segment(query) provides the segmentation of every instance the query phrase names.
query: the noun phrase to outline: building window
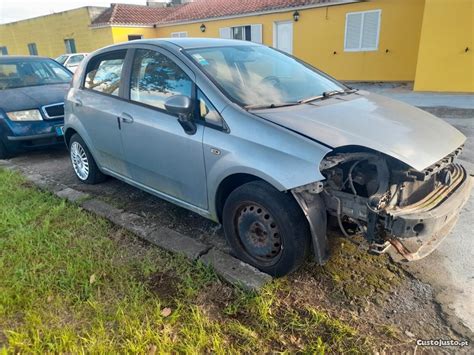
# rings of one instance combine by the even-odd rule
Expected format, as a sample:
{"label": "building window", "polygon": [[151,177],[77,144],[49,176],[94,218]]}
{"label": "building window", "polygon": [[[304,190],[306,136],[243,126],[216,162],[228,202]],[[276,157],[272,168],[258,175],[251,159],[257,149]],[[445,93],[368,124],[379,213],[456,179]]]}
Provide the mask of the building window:
{"label": "building window", "polygon": [[141,35],[128,35],[128,41],[139,40],[143,38],[143,36]]}
{"label": "building window", "polygon": [[243,40],[250,41],[258,43],[262,43],[262,24],[257,24],[255,25],[250,25],[238,26],[232,27],[220,28],[220,37],[223,38],[230,39]]}
{"label": "building window", "polygon": [[188,33],[184,31],[182,32],[172,32],[171,35],[172,38],[177,38],[188,37]]}
{"label": "building window", "polygon": [[374,51],[378,49],[381,17],[381,10],[375,10],[373,11],[360,12],[346,13],[346,20],[344,51]]}
{"label": "building window", "polygon": [[26,46],[28,46],[29,54],[32,55],[38,55],[37,47],[35,43],[30,43]]}
{"label": "building window", "polygon": [[64,40],[66,51],[66,53],[76,53],[76,49],[75,40],[73,39],[66,39]]}
{"label": "building window", "polygon": [[6,46],[0,46],[0,55],[8,55],[8,50]]}

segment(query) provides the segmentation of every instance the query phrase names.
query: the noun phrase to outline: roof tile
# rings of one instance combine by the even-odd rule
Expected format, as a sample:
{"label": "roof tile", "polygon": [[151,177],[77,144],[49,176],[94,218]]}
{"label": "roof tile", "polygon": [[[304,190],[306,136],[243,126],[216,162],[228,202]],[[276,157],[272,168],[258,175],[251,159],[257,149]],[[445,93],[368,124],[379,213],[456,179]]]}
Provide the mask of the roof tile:
{"label": "roof tile", "polygon": [[192,21],[260,12],[313,5],[342,3],[348,0],[238,0],[194,0],[196,1],[171,7],[160,7],[120,4],[113,4],[92,22],[93,26],[113,24],[118,25],[149,25]]}

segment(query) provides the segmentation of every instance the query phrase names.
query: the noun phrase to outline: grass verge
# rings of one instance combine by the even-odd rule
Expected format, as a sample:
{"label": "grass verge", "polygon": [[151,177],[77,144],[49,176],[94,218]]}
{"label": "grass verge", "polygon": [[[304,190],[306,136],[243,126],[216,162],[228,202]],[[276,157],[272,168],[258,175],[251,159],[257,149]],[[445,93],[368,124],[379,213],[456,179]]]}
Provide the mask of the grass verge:
{"label": "grass verge", "polygon": [[221,282],[211,270],[200,264],[194,264],[181,257],[169,254],[138,240],[123,230],[113,226],[103,219],[89,214],[77,207],[29,185],[18,174],[0,169],[0,353],[37,352],[141,352],[155,353],[170,352],[215,352],[219,353],[297,351],[316,353],[333,352],[356,353],[369,351],[373,345],[369,338],[361,335],[351,324],[331,315],[313,304],[291,301],[292,284],[286,279],[276,281],[259,293],[249,293]]}

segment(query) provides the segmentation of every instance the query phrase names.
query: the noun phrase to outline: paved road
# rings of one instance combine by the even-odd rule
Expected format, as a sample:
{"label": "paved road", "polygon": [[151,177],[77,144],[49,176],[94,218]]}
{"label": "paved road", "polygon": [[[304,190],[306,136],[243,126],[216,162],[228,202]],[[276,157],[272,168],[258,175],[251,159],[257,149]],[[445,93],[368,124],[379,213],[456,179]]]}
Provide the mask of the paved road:
{"label": "paved road", "polygon": [[[204,242],[225,250],[226,246],[221,231],[217,225],[197,215],[159,199],[114,179],[109,179],[106,183],[94,186],[80,184],[74,177],[68,158],[67,152],[63,148],[21,155],[11,160],[29,173],[38,173],[74,188],[101,197],[107,201],[129,211],[145,216],[152,223],[165,226],[199,239]],[[459,222],[449,238],[431,255],[423,260],[408,265],[408,269],[423,281],[433,286],[444,311],[452,316],[451,323],[460,321],[474,332],[474,259],[471,254],[474,249],[474,239],[472,235],[474,218],[474,194],[462,214]],[[466,117],[464,113],[462,117],[447,117],[446,120],[457,127],[469,137],[463,157],[466,164],[470,166],[470,173],[474,175],[474,116]]]}

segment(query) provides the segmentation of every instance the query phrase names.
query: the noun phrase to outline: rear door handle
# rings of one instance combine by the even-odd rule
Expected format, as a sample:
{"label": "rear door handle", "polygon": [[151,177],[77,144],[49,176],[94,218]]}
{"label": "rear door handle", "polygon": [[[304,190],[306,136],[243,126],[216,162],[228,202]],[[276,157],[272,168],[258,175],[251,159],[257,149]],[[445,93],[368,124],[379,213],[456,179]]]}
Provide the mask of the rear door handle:
{"label": "rear door handle", "polygon": [[134,121],[133,117],[130,115],[126,113],[122,113],[119,118],[120,119],[122,123],[133,123]]}

